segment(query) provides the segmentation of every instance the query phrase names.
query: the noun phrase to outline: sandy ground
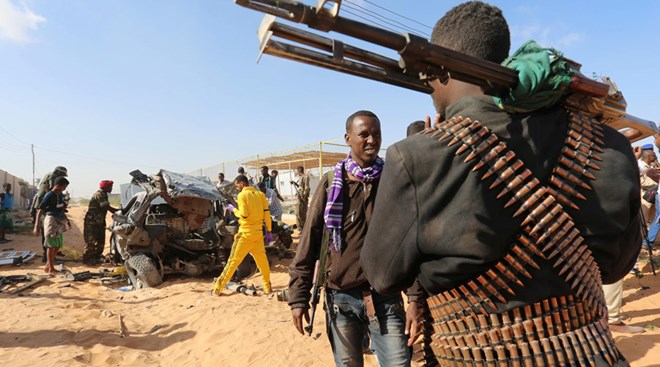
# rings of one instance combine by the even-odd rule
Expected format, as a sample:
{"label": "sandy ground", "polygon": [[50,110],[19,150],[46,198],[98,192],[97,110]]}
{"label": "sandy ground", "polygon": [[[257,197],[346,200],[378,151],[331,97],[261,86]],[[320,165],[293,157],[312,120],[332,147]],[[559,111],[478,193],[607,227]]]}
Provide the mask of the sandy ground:
{"label": "sandy ground", "polygon": [[[59,277],[49,279],[32,289],[24,291],[20,296],[0,294],[3,316],[0,320],[0,355],[5,366],[33,366],[39,364],[54,366],[169,366],[173,365],[206,366],[333,366],[332,355],[324,330],[323,311],[319,308],[314,334],[321,333],[317,338],[299,336],[293,327],[287,305],[277,301],[274,295],[251,297],[226,291],[222,297],[211,297],[212,277],[203,278],[169,277],[160,287],[139,291],[123,292],[100,284],[96,281],[72,282]],[[636,335],[614,334],[617,344],[633,366],[660,366],[660,277],[651,276],[648,264],[641,279],[626,277],[623,312],[629,319],[627,323],[649,327],[645,333]],[[71,208],[73,230],[64,234],[67,258],[79,258],[83,248],[82,231],[83,209]],[[10,247],[19,250],[40,250],[38,238],[11,234],[12,242],[0,245],[2,249]],[[285,289],[288,280],[287,269],[288,261],[274,262],[272,280],[274,291]],[[5,266],[0,268],[1,275],[33,273],[42,274],[43,265],[37,260],[19,267]],[[73,271],[98,270],[86,267],[79,262],[68,261],[63,264]],[[247,281],[261,287],[261,280],[258,274]],[[120,336],[120,315],[123,320],[125,337]],[[367,366],[376,366],[374,358],[368,355]]]}

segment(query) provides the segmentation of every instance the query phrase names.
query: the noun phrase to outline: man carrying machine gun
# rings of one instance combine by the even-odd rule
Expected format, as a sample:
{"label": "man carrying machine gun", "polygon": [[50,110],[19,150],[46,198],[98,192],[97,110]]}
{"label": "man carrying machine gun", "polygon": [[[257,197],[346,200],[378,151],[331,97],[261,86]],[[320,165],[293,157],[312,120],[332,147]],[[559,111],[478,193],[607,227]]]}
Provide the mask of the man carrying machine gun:
{"label": "man carrying machine gun", "polygon": [[[437,119],[433,129],[389,147],[375,210],[360,260],[373,288],[385,294],[396,293],[411,285],[416,277],[431,296],[426,300],[428,321],[424,326],[424,357],[428,365],[473,365],[474,361],[502,366],[591,365],[628,365],[611,338],[601,284],[619,281],[632,267],[640,248],[639,189],[635,159],[628,140],[615,130],[562,105],[563,86],[571,80],[559,54],[528,42],[503,63],[519,71],[520,87],[499,100],[484,96],[480,88],[451,78],[432,81],[434,104],[444,120]],[[508,25],[499,9],[480,2],[467,2],[452,9],[436,24],[431,41],[435,44],[500,64],[507,57],[510,43]]]}
{"label": "man carrying machine gun", "polygon": [[[403,35],[338,16],[340,0],[329,10],[323,0],[314,9],[296,1],[234,0],[239,4],[323,31],[334,31],[397,51],[402,57],[397,61],[268,19],[261,24],[262,52],[431,94],[439,115],[433,128],[390,147],[360,262],[372,287],[380,294],[396,294],[418,280],[430,295],[425,301],[410,303],[413,310],[421,309],[425,318],[420,357],[427,365],[511,366],[628,365],[612,339],[601,285],[618,281],[632,268],[641,245],[639,212],[640,189],[635,159],[628,140],[637,140],[658,131],[655,124],[625,114],[625,101],[614,86],[595,82],[579,74],[579,65],[530,41],[508,59],[510,40],[508,25],[499,9],[480,2],[469,2],[455,7],[437,23],[430,43],[412,34]],[[318,52],[270,39],[276,36],[324,51]],[[616,130],[631,126],[623,135]]]}

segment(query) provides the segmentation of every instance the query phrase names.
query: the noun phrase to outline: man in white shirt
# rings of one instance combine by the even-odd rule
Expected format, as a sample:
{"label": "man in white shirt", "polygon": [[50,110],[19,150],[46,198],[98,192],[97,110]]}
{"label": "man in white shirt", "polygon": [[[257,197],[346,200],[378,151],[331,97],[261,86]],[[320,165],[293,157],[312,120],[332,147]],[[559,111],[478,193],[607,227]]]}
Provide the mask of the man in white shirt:
{"label": "man in white shirt", "polygon": [[[656,155],[651,144],[646,144],[640,147],[635,147],[634,151],[638,159],[638,165],[640,173],[641,195],[643,198],[644,193],[649,190],[657,187],[660,174],[660,169],[658,169],[658,164]],[[641,200],[644,219],[647,225],[654,218],[653,211],[653,203],[647,201],[643,199]]]}
{"label": "man in white shirt", "polygon": [[225,179],[225,176],[223,172],[219,172],[221,173],[218,173],[218,181],[216,184],[216,188],[220,189],[221,188],[227,185],[231,184],[231,182]]}

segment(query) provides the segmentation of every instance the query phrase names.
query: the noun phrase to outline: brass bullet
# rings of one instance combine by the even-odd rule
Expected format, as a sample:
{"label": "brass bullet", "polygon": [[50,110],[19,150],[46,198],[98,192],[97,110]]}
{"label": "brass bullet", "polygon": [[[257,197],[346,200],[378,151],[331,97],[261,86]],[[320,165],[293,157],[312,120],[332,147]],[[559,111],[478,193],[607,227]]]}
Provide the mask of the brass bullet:
{"label": "brass bullet", "polygon": [[482,167],[491,160],[497,156],[506,149],[506,145],[500,142],[481,158],[477,163],[472,169],[473,172],[476,171]]}
{"label": "brass bullet", "polygon": [[[516,213],[514,213],[514,218],[521,214],[532,206],[534,205],[546,194],[547,190],[545,187],[541,187],[534,191],[534,192],[530,194],[532,195],[526,199]],[[523,189],[525,188],[524,186]]]}
{"label": "brass bullet", "polygon": [[471,134],[468,138],[464,140],[464,144],[460,146],[457,152],[456,155],[460,155],[465,151],[470,148],[474,148],[474,145],[484,137],[488,135],[489,131],[485,128],[479,126],[480,129],[475,132],[476,133]]}
{"label": "brass bullet", "polygon": [[524,234],[520,234],[517,238],[518,242],[523,245],[524,248],[533,253],[533,254],[542,258],[545,258],[545,256],[541,251],[534,242],[536,242],[540,243],[541,242],[540,238],[539,240],[532,240]]}
{"label": "brass bullet", "polygon": [[537,269],[541,269],[540,268],[536,262],[519,246],[518,245],[514,245],[512,249],[512,251],[528,264]]}
{"label": "brass bullet", "polygon": [[502,171],[496,179],[489,187],[489,189],[492,189],[500,184],[504,182],[508,179],[519,169],[524,166],[523,162],[519,160],[516,160],[508,167]]}
{"label": "brass bullet", "polygon": [[486,149],[490,147],[497,142],[498,142],[498,139],[496,135],[492,134],[491,135],[474,148],[468,155],[464,161],[466,163],[472,160],[483,153]]}
{"label": "brass bullet", "polygon": [[531,276],[517,260],[509,254],[508,254],[504,256],[504,260],[520,273],[526,277],[526,278],[531,279]]}
{"label": "brass bullet", "polygon": [[501,170],[504,166],[515,158],[515,153],[509,149],[504,156],[498,158],[494,163],[481,178],[482,181]]}
{"label": "brass bullet", "polygon": [[569,184],[568,184],[556,175],[551,175],[550,180],[551,184],[557,187],[558,192],[564,192],[571,196],[577,197],[577,198],[582,200],[586,200],[586,198]]}
{"label": "brass bullet", "polygon": [[496,263],[495,266],[497,270],[498,270],[511,281],[522,287],[524,284],[507,268],[505,264],[500,261],[500,262]]}
{"label": "brass bullet", "polygon": [[521,184],[527,180],[532,174],[528,169],[525,169],[506,185],[505,187],[497,196],[498,199],[508,193],[513,189]]}

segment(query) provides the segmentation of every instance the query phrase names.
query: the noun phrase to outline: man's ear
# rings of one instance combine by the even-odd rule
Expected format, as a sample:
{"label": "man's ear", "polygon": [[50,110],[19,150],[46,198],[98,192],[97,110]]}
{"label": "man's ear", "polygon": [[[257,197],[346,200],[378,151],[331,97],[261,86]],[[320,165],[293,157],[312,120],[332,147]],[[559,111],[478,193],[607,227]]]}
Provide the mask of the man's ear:
{"label": "man's ear", "polygon": [[350,142],[350,135],[347,133],[345,133],[344,139],[345,137],[345,142],[347,145],[351,145],[349,144]]}

